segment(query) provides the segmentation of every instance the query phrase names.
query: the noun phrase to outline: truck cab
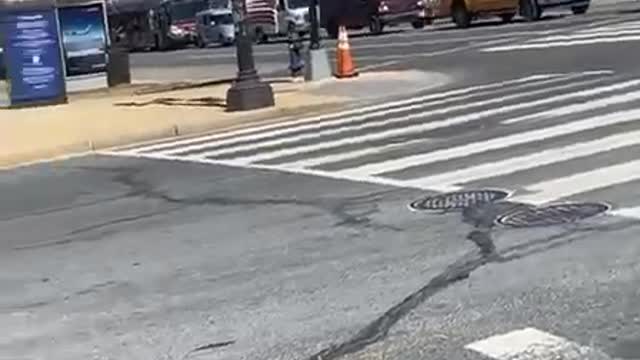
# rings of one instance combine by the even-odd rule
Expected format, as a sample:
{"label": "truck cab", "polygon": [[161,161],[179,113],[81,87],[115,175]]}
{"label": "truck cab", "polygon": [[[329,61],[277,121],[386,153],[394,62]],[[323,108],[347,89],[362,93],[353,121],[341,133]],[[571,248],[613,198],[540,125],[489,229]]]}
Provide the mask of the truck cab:
{"label": "truck cab", "polygon": [[297,32],[301,34],[304,34],[308,32],[310,27],[309,10],[310,0],[278,0],[278,4],[277,8],[278,14],[278,33],[281,35],[285,35],[291,32]]}

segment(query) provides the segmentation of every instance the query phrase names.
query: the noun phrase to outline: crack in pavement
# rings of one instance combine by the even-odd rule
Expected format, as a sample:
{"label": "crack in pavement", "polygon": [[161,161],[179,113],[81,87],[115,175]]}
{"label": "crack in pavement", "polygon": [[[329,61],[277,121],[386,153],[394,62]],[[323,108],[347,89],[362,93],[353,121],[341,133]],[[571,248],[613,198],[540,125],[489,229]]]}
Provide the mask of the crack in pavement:
{"label": "crack in pavement", "polygon": [[[140,178],[141,170],[131,167],[121,167],[117,168],[81,166],[73,168],[88,171],[97,171],[112,174],[112,181],[128,188],[125,194],[109,198],[111,200],[139,197],[145,199],[159,200],[172,206],[168,208],[126,216],[85,226],[67,232],[62,239],[58,239],[13,247],[14,250],[28,250],[68,244],[73,242],[82,241],[78,236],[117,225],[131,223],[177,212],[193,206],[259,206],[290,205],[305,206],[322,210],[337,219],[331,226],[373,230],[402,231],[402,229],[375,220],[371,217],[379,212],[377,203],[380,199],[396,190],[387,190],[363,194],[345,198],[300,199],[295,197],[285,198],[247,198],[220,196],[175,197],[167,191],[159,190],[150,182]],[[83,204],[79,206],[89,206],[89,204]],[[74,209],[71,207],[65,210]]]}
{"label": "crack in pavement", "polygon": [[505,263],[521,259],[525,257],[544,252],[585,238],[593,233],[619,230],[640,225],[640,221],[632,221],[628,220],[613,224],[570,229],[556,235],[510,247],[498,253],[490,234],[494,224],[492,219],[496,212],[523,204],[502,202],[493,204],[480,204],[484,211],[479,208],[463,211],[463,221],[474,224],[474,229],[467,235],[467,239],[473,242],[477,247],[476,251],[468,253],[450,265],[446,267],[444,271],[432,278],[427,284],[404,299],[389,309],[383,314],[360,330],[351,338],[339,344],[330,346],[311,356],[308,360],[333,360],[359,351],[387,337],[389,332],[394,325],[426,300],[452,285],[469,277],[472,272],[487,264],[494,263]]}

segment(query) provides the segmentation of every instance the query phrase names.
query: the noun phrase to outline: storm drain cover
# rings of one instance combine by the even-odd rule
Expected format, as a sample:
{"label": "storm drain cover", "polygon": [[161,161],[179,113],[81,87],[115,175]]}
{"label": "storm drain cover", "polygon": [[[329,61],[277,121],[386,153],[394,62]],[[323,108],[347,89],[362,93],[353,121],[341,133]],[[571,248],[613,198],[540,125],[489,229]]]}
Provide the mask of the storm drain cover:
{"label": "storm drain cover", "polygon": [[444,193],[426,197],[415,201],[409,204],[410,209],[421,211],[435,211],[437,210],[446,211],[462,209],[480,204],[495,202],[506,198],[509,194],[508,192],[499,190],[472,190],[468,191],[464,191]]}
{"label": "storm drain cover", "polygon": [[545,206],[531,206],[519,207],[498,217],[496,223],[507,226],[520,228],[525,227],[549,226],[572,223],[606,212],[610,208],[608,204],[595,202],[593,203],[565,203],[553,204]]}

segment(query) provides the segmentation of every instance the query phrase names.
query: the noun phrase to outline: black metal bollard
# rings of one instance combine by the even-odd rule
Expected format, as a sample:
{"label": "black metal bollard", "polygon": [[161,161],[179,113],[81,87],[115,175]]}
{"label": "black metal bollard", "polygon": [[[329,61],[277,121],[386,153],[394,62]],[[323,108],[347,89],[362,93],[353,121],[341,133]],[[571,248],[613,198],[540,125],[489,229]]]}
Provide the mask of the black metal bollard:
{"label": "black metal bollard", "polygon": [[107,65],[107,78],[109,87],[113,87],[119,85],[131,83],[131,77],[129,55],[128,49],[122,45],[116,45],[110,48],[109,57]]}

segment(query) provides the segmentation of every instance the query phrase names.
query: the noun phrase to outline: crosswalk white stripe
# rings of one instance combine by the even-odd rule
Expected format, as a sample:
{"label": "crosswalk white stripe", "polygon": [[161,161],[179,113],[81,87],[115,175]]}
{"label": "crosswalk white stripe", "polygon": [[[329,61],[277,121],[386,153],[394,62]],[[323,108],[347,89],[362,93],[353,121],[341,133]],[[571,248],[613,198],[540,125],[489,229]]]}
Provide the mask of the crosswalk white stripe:
{"label": "crosswalk white stripe", "polygon": [[[199,154],[198,155],[202,157],[213,157],[272,146],[281,145],[327,136],[340,134],[346,132],[378,127],[393,124],[409,121],[415,119],[426,118],[430,116],[447,114],[447,113],[489,105],[502,103],[513,100],[542,94],[546,94],[554,91],[563,90],[594,84],[602,81],[602,79],[592,79],[587,81],[573,82],[553,87],[545,87],[541,89],[525,92],[517,92],[511,95],[499,96],[493,96],[486,100],[466,103],[459,105],[435,109],[430,111],[413,113],[398,117],[391,117],[381,121],[366,122],[361,124],[351,125],[346,125],[341,127],[312,132],[306,132],[302,134],[288,137],[282,137],[261,142],[254,138],[244,140],[254,140],[250,143],[236,146],[220,148]],[[443,103],[450,102],[450,99],[444,99],[435,103],[421,105],[417,105],[397,110],[397,112],[417,109],[429,106],[438,105]],[[189,147],[162,152],[167,155],[172,155],[194,151],[194,147]],[[361,118],[365,119],[372,115],[367,115]],[[609,88],[605,85],[602,89]],[[467,97],[472,97],[475,95],[471,95]],[[260,136],[266,136],[264,133]],[[214,145],[220,146],[220,143]]]}
{"label": "crosswalk white stripe", "polygon": [[[486,95],[497,89],[502,89],[506,85],[501,85],[478,91],[443,98],[439,96],[431,101],[362,114],[347,118],[303,124],[297,126],[280,129],[224,139],[218,141],[214,144],[208,143],[201,143],[190,146],[167,150],[162,152],[167,155],[172,155],[181,153],[194,152],[214,145],[217,149],[199,155],[205,157],[211,157],[222,154],[248,150],[263,146],[279,145],[288,142],[292,142],[291,138],[282,138],[260,142],[260,140],[284,136],[296,132],[302,132],[320,129],[344,124],[345,126],[335,129],[328,129],[321,132],[315,132],[298,135],[297,141],[324,135],[336,134],[340,132],[374,126],[379,126],[382,122],[372,122],[361,125],[349,125],[350,123],[376,116],[378,117],[435,106]],[[532,82],[518,83],[513,87],[514,90],[553,84],[557,82],[562,82],[577,78],[584,77],[581,73],[564,77],[559,77]],[[385,119],[391,124],[396,121],[405,121],[426,115],[413,113],[413,118],[402,117]],[[252,144],[233,146],[235,144],[248,141]],[[451,109],[464,109],[462,105]],[[593,79],[595,83],[601,79]]]}
{"label": "crosswalk white stripe", "polygon": [[492,47],[480,49],[481,52],[495,52],[517,50],[538,49],[542,49],[556,47],[563,47],[579,45],[585,45],[597,43],[610,43],[634,41],[640,40],[640,35],[636,36],[624,36],[613,38],[601,38],[584,40],[580,40],[561,42],[534,43],[530,44],[524,44]]}
{"label": "crosswalk white stripe", "polygon": [[611,215],[629,218],[640,219],[640,206],[636,206],[638,207],[632,207],[616,209],[609,211],[610,216]]}
{"label": "crosswalk white stripe", "polygon": [[635,25],[623,26],[605,26],[586,29],[580,30],[573,33],[579,34],[600,33],[614,32],[616,31],[631,30],[636,30],[640,29],[640,24],[633,24]]}
{"label": "crosswalk white stripe", "polygon": [[512,146],[546,139],[612,125],[637,121],[640,117],[640,109],[634,109],[600,116],[596,116],[578,121],[560,124],[554,126],[472,143],[456,147],[444,149],[428,153],[420,154],[369,164],[339,171],[344,175],[349,176],[362,176],[386,173],[428,164],[467,156],[492,150],[507,148]]}
{"label": "crosswalk white stripe", "polygon": [[[640,99],[640,91],[632,92],[600,99],[586,103],[563,106],[542,112],[509,119],[502,121],[502,124],[511,124],[532,119],[543,119],[558,116],[573,114],[621,103],[633,101]],[[379,147],[372,147],[364,150],[359,150],[303,159],[287,163],[281,163],[279,166],[295,168],[308,168],[357,158],[365,155],[374,154],[386,150],[386,144]],[[640,85],[640,80],[632,80],[597,90],[585,90],[586,95],[601,93],[618,90],[637,85]]]}
{"label": "crosswalk white stripe", "polygon": [[526,186],[525,190],[533,193],[529,194],[517,195],[511,198],[512,201],[529,203],[534,204],[542,204],[564,198],[574,195],[633,181],[640,180],[640,159],[619,164],[603,167],[593,170],[553,179]]}
{"label": "crosswalk white stripe", "polygon": [[541,42],[561,41],[566,40],[573,40],[594,38],[609,37],[624,35],[633,35],[640,34],[640,28],[638,29],[630,30],[608,31],[598,32],[594,32],[578,34],[562,35],[558,35],[550,36],[542,38],[527,42],[525,44]]}
{"label": "crosswalk white stripe", "polygon": [[453,96],[467,94],[476,91],[497,88],[514,84],[542,81],[549,79],[567,77],[575,75],[589,76],[606,75],[614,73],[608,70],[596,70],[574,73],[560,73],[538,74],[516,79],[499,82],[495,83],[473,86],[466,88],[434,93],[423,96],[414,97],[406,99],[341,111],[336,113],[326,114],[284,123],[272,124],[224,132],[205,136],[195,137],[157,144],[153,144],[139,147],[129,152],[145,152],[158,151],[164,148],[170,148],[180,146],[186,146],[195,143],[231,138],[244,135],[254,135],[266,131],[291,128],[299,125],[303,125],[333,118],[343,118],[341,120],[346,122],[354,120],[350,117],[355,115],[366,114],[370,112],[392,108],[425,101],[447,98]]}
{"label": "crosswalk white stripe", "polygon": [[[596,94],[603,89],[610,88],[608,86],[573,93],[568,93],[561,95],[528,102],[524,102],[512,105],[500,107],[474,113],[470,113],[444,120],[409,126],[402,128],[398,128],[376,133],[364,135],[357,137],[324,142],[310,145],[306,145],[267,152],[260,153],[250,156],[235,158],[235,161],[248,163],[285,156],[326,149],[345,145],[356,144],[390,137],[423,132],[477,120],[490,116],[497,115],[514,111],[567,100]],[[337,159],[345,160],[353,156],[350,152],[346,151],[339,155],[331,155],[326,159],[334,161]],[[326,156],[309,157],[305,159],[315,164],[326,163],[322,158]],[[301,162],[296,165],[300,166]]]}
{"label": "crosswalk white stripe", "polygon": [[[534,119],[540,120],[556,116],[568,115],[617,104],[634,101],[640,99],[640,91],[613,96],[584,103],[559,107],[539,113],[524,115],[520,117],[512,118],[500,122],[507,125],[523,121]],[[287,163],[280,163],[281,166],[297,168],[307,167],[311,167],[353,159],[360,157],[360,151],[348,151],[336,154],[307,158]],[[609,87],[583,91],[585,96],[613,91],[640,84],[640,80],[633,80],[631,81],[618,84]],[[370,153],[374,153],[378,152],[375,147],[371,147]]]}
{"label": "crosswalk white stripe", "polygon": [[332,163],[350,159],[378,154],[396,148],[410,146],[415,144],[428,142],[430,140],[424,139],[415,139],[402,142],[396,142],[379,146],[371,147],[366,148],[349,152],[349,156],[345,158],[342,153],[328,155],[321,158],[307,160],[305,159],[288,163],[284,163],[278,164],[278,166],[292,169],[301,168],[309,168],[315,166],[314,160],[318,162],[317,166],[326,163]]}
{"label": "crosswalk white stripe", "polygon": [[[543,119],[573,114],[586,111],[593,110],[613,105],[635,101],[640,99],[640,91],[630,92],[590,101],[586,103],[582,103],[556,108],[538,113],[530,114],[515,118],[509,119],[502,121],[502,124],[508,125],[533,119]],[[631,81],[619,84],[618,88],[609,90],[613,91],[640,84],[640,80],[633,80]]]}
{"label": "crosswalk white stripe", "polygon": [[618,134],[595,140],[573,144],[541,151],[531,154],[510,158],[500,161],[486,163],[422,178],[413,179],[408,182],[414,187],[425,188],[437,191],[457,191],[463,186],[455,185],[487,178],[506,175],[521,171],[570,160],[581,157],[592,155],[625,147],[640,144],[640,130]]}
{"label": "crosswalk white stripe", "polygon": [[465,348],[479,353],[491,359],[498,360],[548,360],[555,359],[574,360],[591,359],[610,360],[609,356],[601,351],[590,347],[584,346],[561,337],[532,328],[526,328],[503,334],[497,335],[465,345]]}

